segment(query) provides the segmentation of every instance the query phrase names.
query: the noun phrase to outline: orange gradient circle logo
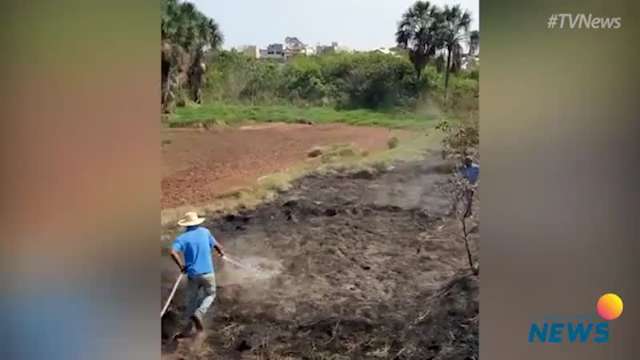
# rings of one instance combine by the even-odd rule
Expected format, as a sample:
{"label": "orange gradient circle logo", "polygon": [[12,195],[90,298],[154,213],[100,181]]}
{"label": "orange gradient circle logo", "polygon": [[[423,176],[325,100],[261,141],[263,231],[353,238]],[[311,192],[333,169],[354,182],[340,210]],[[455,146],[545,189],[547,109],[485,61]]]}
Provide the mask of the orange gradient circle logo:
{"label": "orange gradient circle logo", "polygon": [[618,319],[616,318],[620,317],[623,311],[623,302],[621,298],[617,294],[613,293],[606,293],[599,298],[596,306],[598,315],[603,319],[608,321]]}

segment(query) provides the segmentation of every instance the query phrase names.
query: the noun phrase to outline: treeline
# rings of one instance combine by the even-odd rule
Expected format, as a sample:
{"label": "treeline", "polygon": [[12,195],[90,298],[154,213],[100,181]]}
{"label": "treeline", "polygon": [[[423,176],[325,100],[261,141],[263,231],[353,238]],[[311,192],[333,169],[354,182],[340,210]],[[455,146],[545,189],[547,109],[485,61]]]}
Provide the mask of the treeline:
{"label": "treeline", "polygon": [[472,15],[458,5],[439,7],[426,1],[417,1],[401,16],[395,36],[398,52],[392,55],[379,52],[349,53],[337,53],[318,56],[299,56],[285,63],[272,62],[262,59],[253,59],[239,52],[221,50],[223,35],[216,22],[199,11],[194,4],[187,1],[162,0],[161,43],[162,112],[171,112],[174,106],[183,106],[189,102],[201,103],[218,101],[260,104],[287,104],[376,109],[396,108],[413,109],[428,103],[435,104],[438,110],[455,111],[477,111],[479,32],[469,30]]}
{"label": "treeline", "polygon": [[[212,59],[214,64],[205,75],[203,94],[205,102],[245,102],[255,104],[282,104],[334,106],[338,108],[358,108],[381,109],[400,107],[413,107],[427,98],[437,99],[443,97],[442,74],[429,65],[420,78],[416,76],[413,65],[406,56],[399,56],[374,52],[364,53],[341,53],[318,56],[300,56],[287,63],[280,63],[250,58],[242,53],[231,51],[221,51]],[[477,70],[458,72],[453,82],[452,99],[466,97],[473,101],[477,94]]]}

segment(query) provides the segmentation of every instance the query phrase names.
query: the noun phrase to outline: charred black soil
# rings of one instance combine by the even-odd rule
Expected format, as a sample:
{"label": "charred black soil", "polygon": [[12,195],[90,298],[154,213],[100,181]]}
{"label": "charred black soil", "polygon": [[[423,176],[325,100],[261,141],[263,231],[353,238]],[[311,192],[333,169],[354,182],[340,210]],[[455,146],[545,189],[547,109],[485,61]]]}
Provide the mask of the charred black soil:
{"label": "charred black soil", "polygon": [[[358,171],[347,170],[304,177],[276,199],[255,209],[232,214],[211,214],[205,224],[224,246],[229,256],[257,271],[248,271],[216,258],[218,289],[216,302],[206,319],[206,337],[199,341],[187,340],[178,342],[165,340],[177,330],[178,319],[183,307],[181,289],[163,322],[163,358],[171,359],[476,359],[478,355],[478,279],[467,271],[466,255],[458,221],[448,216],[450,189],[446,179],[450,166],[433,157],[421,162],[399,163],[393,167]],[[167,258],[163,255],[162,294],[165,299],[177,274]],[[471,238],[475,255],[478,247],[477,218],[474,214]],[[167,235],[176,229],[166,229]]]}

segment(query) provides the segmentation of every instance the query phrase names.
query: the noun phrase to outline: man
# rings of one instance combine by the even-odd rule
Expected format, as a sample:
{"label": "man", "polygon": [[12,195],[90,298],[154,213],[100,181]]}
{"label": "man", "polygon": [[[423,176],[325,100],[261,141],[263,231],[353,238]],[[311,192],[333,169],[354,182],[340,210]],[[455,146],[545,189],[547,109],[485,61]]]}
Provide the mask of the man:
{"label": "man", "polygon": [[464,165],[462,171],[464,177],[468,180],[471,185],[475,185],[478,179],[479,175],[479,165],[473,163],[473,159],[469,156],[466,156],[464,160]]}
{"label": "man", "polygon": [[[203,317],[215,299],[216,291],[216,286],[212,256],[213,248],[217,251],[221,257],[224,257],[224,252],[209,230],[200,226],[205,219],[198,217],[197,212],[187,212],[184,217],[177,223],[181,226],[185,227],[185,231],[175,239],[171,251],[171,256],[181,272],[187,274],[188,278],[186,293],[187,316],[190,321],[187,327],[181,335],[186,336],[190,329],[192,322],[198,334],[204,330]],[[205,293],[203,297],[199,296],[201,291]],[[184,262],[180,255],[184,256]]]}
{"label": "man", "polygon": [[470,185],[464,191],[464,197],[466,201],[466,207],[465,212],[463,216],[466,218],[472,215],[472,205],[474,193],[474,189],[479,177],[479,165],[475,164],[470,156],[466,156],[464,159],[464,165],[462,171],[463,177],[467,180]]}

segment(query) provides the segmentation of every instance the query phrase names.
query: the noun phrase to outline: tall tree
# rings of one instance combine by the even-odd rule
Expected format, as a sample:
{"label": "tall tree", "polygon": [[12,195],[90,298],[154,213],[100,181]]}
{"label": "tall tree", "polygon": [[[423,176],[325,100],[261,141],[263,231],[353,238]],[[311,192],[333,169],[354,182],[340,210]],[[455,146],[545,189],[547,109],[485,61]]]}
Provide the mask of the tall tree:
{"label": "tall tree", "polygon": [[445,100],[446,100],[448,93],[449,74],[451,70],[452,56],[455,54],[462,54],[462,49],[461,42],[468,38],[469,28],[471,21],[471,14],[466,10],[463,11],[459,5],[451,7],[445,6],[441,14],[441,25],[439,38],[443,47],[447,50],[447,61],[445,71]]}
{"label": "tall tree", "polygon": [[408,51],[410,60],[413,64],[418,77],[420,77],[425,66],[434,54],[439,45],[440,12],[438,8],[427,1],[417,1],[414,5],[409,8],[403,15],[398,25],[398,29],[396,33],[396,41],[399,47]]}
{"label": "tall tree", "polygon": [[223,36],[216,22],[199,11],[194,4],[187,2],[179,2],[175,0],[162,0],[163,12],[161,20],[162,58],[162,85],[163,93],[162,100],[164,109],[170,91],[171,73],[182,70],[174,68],[179,67],[179,58],[188,58],[188,83],[192,100],[199,101],[204,71],[204,54],[220,47],[223,41]]}
{"label": "tall tree", "polygon": [[176,0],[164,0],[161,4],[161,9],[162,13],[161,20],[161,100],[162,112],[168,112],[168,107],[170,102],[171,94],[170,84],[171,84],[170,74],[172,67],[175,63],[175,49],[172,43],[172,40],[175,35],[177,26],[177,20],[178,4]]}
{"label": "tall tree", "polygon": [[459,42],[458,44],[455,44],[451,50],[450,65],[449,71],[452,73],[457,73],[462,67],[462,66],[465,56],[462,46]]}
{"label": "tall tree", "polygon": [[477,30],[472,30],[469,35],[468,52],[468,56],[475,56],[479,49],[480,43],[480,38],[479,31]]}

